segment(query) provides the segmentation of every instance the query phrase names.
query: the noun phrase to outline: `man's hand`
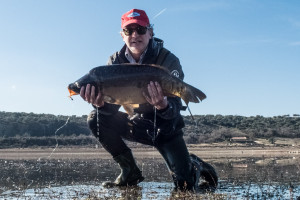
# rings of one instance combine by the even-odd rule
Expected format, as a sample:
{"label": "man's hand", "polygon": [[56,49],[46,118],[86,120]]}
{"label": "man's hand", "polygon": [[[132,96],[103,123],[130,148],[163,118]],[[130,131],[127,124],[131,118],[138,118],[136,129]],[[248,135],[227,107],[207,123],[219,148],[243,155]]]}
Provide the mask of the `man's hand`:
{"label": "man's hand", "polygon": [[94,94],[96,94],[95,90],[97,89],[89,84],[86,87],[82,86],[80,91],[80,95],[83,99],[89,103],[90,103],[97,107],[102,107],[104,104],[104,102],[102,98],[101,99],[101,94],[99,91],[97,96]]}
{"label": "man's hand", "polygon": [[155,83],[151,81],[149,85],[148,83],[148,90],[149,96],[144,93],[143,94],[147,101],[152,105],[156,107],[156,109],[160,110],[165,109],[168,105],[167,97],[163,95],[162,89],[158,82],[155,82]]}

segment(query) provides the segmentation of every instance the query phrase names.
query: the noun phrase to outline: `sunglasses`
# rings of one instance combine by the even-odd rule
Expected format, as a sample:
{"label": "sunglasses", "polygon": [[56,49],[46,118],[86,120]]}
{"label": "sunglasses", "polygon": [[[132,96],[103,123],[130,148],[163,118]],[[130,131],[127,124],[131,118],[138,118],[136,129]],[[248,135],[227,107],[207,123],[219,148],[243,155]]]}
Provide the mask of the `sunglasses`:
{"label": "sunglasses", "polygon": [[127,28],[123,29],[124,34],[127,36],[128,36],[132,35],[135,30],[139,35],[143,35],[147,32],[148,28],[149,27],[138,26],[135,28]]}

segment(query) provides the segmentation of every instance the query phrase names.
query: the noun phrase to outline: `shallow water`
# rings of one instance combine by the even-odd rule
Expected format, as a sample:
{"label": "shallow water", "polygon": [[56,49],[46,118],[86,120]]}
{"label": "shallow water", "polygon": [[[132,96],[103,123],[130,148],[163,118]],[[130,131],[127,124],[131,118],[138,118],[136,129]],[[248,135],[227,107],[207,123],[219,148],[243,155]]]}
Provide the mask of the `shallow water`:
{"label": "shallow water", "polygon": [[[94,198],[105,199],[103,198],[112,199],[168,199],[172,198],[172,183],[160,182],[143,182],[136,187],[132,187],[120,189],[104,188],[100,185],[72,185],[55,187],[39,188],[20,190],[8,190],[2,193],[1,196],[6,199],[81,199]],[[299,195],[299,186],[292,191],[291,192],[288,185],[282,185],[282,183],[249,184],[234,185],[234,184],[223,181],[221,181],[221,185],[215,194],[189,194],[185,196],[186,198],[197,199],[197,198],[212,199],[296,199]],[[174,197],[176,199],[176,192]]]}
{"label": "shallow water", "polygon": [[[164,162],[161,158],[146,158],[144,159],[137,159],[137,163],[143,172],[145,180],[136,187],[115,189],[115,188],[106,189],[101,186],[101,182],[115,178],[119,173],[118,165],[109,159],[87,159],[83,160],[73,159],[64,159],[60,160],[54,159],[28,160],[0,160],[0,199],[85,199],[89,198],[108,199],[180,199],[182,194],[173,193],[173,184]],[[295,199],[300,196],[300,172],[299,157],[283,158],[241,158],[219,159],[215,158],[206,160],[216,168],[220,178],[220,182],[217,190],[214,195],[206,194],[190,194],[183,198],[188,199]]]}

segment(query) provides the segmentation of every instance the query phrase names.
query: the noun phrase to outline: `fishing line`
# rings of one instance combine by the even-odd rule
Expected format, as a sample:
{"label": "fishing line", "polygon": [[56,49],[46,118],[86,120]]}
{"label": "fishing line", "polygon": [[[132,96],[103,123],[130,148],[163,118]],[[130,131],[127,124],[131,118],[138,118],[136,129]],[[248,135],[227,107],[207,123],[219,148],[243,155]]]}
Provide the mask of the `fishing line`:
{"label": "fishing line", "polygon": [[29,182],[30,183],[25,186],[27,187],[24,187],[24,191],[23,191],[24,193],[26,189],[27,189],[33,184],[34,180],[30,180],[27,176],[28,175],[26,175],[29,170],[34,171],[41,172],[41,166],[45,165],[49,162],[47,160],[46,163],[42,164],[40,162],[42,158],[47,158],[49,159],[55,151],[59,145],[58,144],[57,136],[57,132],[67,125],[68,124],[70,120],[70,116],[69,116],[66,122],[60,127],[56,130],[54,134],[55,134],[56,145],[48,157],[39,157],[37,160],[37,166],[36,164],[37,169],[35,170],[32,169],[33,167],[30,168],[25,166],[25,164],[21,164],[20,167],[24,169],[25,173],[24,171],[24,176],[25,180]]}
{"label": "fishing line", "polygon": [[156,124],[157,110],[155,106],[154,108],[154,117],[153,128],[154,128],[153,135],[154,133],[152,140],[154,145],[155,142],[156,136]]}
{"label": "fishing line", "polygon": [[55,131],[55,135],[56,145],[52,152],[51,153],[48,157],[49,159],[51,157],[54,152],[57,148],[58,147],[57,132],[68,124],[70,120],[70,116],[69,116],[65,124],[63,125]]}
{"label": "fishing line", "polygon": [[99,140],[100,135],[99,137],[100,133],[100,129],[99,118],[99,108],[97,105],[96,110],[97,118],[96,116],[97,120],[97,134]]}
{"label": "fishing line", "polygon": [[186,104],[189,112],[191,116],[193,121],[194,121],[196,127],[197,129],[197,123],[194,118],[192,113],[188,105]]}
{"label": "fishing line", "polygon": [[[57,128],[55,132],[54,132],[56,144],[54,148],[50,154],[46,157],[39,157],[37,160],[36,166],[35,164],[36,169],[35,170],[33,166],[27,168],[25,164],[21,164],[20,167],[24,169],[24,177],[27,182],[28,182],[23,192],[31,186],[34,182],[34,180],[29,179],[28,175],[27,177],[27,172],[30,171],[35,171],[41,173],[42,169],[42,166],[46,166],[48,164],[49,160],[46,160],[45,163],[41,163],[41,159],[45,158],[47,159],[51,158],[51,157],[58,147],[59,146],[58,142],[58,138],[57,133],[63,128],[69,124],[71,116],[68,116],[66,121],[61,127]],[[48,184],[51,185],[51,183]],[[57,176],[56,174],[55,176]]]}
{"label": "fishing line", "polygon": [[[58,143],[57,136],[57,132],[68,124],[70,120],[70,116],[66,119],[68,120],[64,123],[66,124],[64,124],[56,130],[54,134],[55,134],[56,145],[50,154],[47,158],[49,159],[56,150],[59,145]],[[40,157],[39,159],[38,157],[38,161],[39,161],[44,157]]]}

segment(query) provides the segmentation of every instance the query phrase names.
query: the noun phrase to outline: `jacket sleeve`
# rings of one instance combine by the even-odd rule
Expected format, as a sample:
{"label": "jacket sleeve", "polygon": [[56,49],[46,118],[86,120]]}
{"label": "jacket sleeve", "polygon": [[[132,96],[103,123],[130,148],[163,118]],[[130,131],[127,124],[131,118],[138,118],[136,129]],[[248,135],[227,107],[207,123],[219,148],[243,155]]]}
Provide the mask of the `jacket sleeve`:
{"label": "jacket sleeve", "polygon": [[[182,103],[180,98],[178,97],[169,97],[167,98],[168,102],[168,105],[166,109],[160,110],[157,113],[161,118],[166,119],[173,119],[179,116],[180,115],[180,111],[182,108]],[[164,62],[162,65],[168,69],[173,76],[175,76],[180,79],[183,80],[184,76],[181,65],[179,60],[174,54],[170,53],[169,53]]]}
{"label": "jacket sleeve", "polygon": [[181,99],[178,97],[168,97],[167,100],[168,100],[168,104],[167,108],[163,109],[164,110],[159,110],[157,111],[157,115],[162,118],[167,120],[176,118],[177,117],[180,115],[180,111],[182,107]]}

